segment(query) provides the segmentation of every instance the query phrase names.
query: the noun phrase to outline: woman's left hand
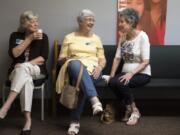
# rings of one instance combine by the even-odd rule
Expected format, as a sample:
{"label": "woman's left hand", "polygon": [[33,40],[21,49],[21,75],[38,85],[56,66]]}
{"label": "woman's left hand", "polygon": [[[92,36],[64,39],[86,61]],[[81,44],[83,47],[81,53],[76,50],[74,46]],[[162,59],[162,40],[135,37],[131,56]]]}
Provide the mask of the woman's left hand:
{"label": "woman's left hand", "polygon": [[100,76],[102,69],[100,66],[96,66],[98,67],[95,67],[92,74],[94,78],[95,79],[96,79]]}
{"label": "woman's left hand", "polygon": [[120,82],[124,82],[124,85],[127,85],[132,77],[133,77],[133,74],[131,73],[127,73],[123,75],[124,76],[119,77]]}

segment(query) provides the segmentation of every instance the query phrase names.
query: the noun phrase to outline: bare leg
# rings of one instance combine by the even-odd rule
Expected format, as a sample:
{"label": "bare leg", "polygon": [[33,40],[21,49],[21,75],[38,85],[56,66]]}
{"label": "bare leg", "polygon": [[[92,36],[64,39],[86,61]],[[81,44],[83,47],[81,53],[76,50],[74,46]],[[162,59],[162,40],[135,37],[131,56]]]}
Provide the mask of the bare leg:
{"label": "bare leg", "polygon": [[11,106],[11,105],[17,96],[19,94],[16,92],[11,90],[8,97],[6,101],[0,110],[0,118],[2,119],[6,116],[7,112]]}
{"label": "bare leg", "polygon": [[126,105],[125,108],[126,106],[125,110],[126,108],[124,116],[122,119],[123,122],[129,121],[128,120],[132,112],[132,108],[131,105]]}
{"label": "bare leg", "polygon": [[131,105],[131,108],[133,112],[139,112],[139,111],[134,101]]}
{"label": "bare leg", "polygon": [[95,97],[91,97],[90,101],[92,105],[93,105],[98,102],[100,102],[97,96],[93,96]]}
{"label": "bare leg", "polygon": [[30,130],[31,128],[31,112],[29,112],[25,111],[24,113],[25,121],[24,128],[23,126],[23,131]]}

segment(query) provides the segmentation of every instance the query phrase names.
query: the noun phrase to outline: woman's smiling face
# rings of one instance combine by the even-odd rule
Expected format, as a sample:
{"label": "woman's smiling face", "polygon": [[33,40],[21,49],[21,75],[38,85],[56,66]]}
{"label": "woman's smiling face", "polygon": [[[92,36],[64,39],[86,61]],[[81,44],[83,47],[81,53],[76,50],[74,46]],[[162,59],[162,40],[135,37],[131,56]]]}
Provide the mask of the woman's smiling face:
{"label": "woman's smiling face", "polygon": [[89,32],[90,32],[94,25],[95,20],[93,16],[85,16],[80,22],[80,24],[81,28]]}

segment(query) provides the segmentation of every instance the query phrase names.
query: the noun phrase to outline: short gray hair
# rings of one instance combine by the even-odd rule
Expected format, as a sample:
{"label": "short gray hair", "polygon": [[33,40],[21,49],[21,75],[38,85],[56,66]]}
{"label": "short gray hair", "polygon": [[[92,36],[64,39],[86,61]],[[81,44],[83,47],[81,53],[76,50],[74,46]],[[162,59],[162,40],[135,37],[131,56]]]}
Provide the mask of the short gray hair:
{"label": "short gray hair", "polygon": [[84,10],[81,10],[77,18],[79,20],[77,21],[82,21],[85,17],[90,16],[95,17],[95,15],[91,10],[87,9],[82,9]]}
{"label": "short gray hair", "polygon": [[33,13],[32,11],[25,11],[25,12],[21,14],[19,21],[19,26],[18,31],[20,32],[24,32],[26,28],[25,29],[24,24],[28,21],[30,21],[34,19],[38,19],[38,15]]}
{"label": "short gray hair", "polygon": [[127,9],[122,9],[124,10],[120,11],[118,16],[120,17],[118,18],[123,17],[127,23],[132,24],[132,27],[135,28],[136,28],[139,21],[139,15],[137,11],[131,8],[125,8]]}

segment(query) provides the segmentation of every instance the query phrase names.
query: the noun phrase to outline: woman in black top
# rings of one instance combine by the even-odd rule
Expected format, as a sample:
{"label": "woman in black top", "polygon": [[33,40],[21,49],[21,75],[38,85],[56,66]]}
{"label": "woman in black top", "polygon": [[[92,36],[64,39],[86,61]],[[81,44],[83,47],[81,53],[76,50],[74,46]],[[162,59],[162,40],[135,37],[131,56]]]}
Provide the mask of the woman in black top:
{"label": "woman in black top", "polygon": [[42,33],[42,30],[38,29],[38,20],[37,16],[32,13],[32,11],[25,11],[20,17],[20,26],[18,30],[18,32],[13,32],[10,37],[9,44],[9,54],[12,59],[12,63],[9,69],[9,78],[11,82],[11,90],[8,97],[6,101],[0,110],[0,119],[3,119],[6,115],[12,103],[19,93],[20,95],[21,107],[23,114],[24,112],[25,119],[25,123],[23,128],[21,132],[21,135],[30,134],[31,130],[31,108],[33,92],[34,86],[32,81],[36,79],[45,78],[47,75],[46,65],[46,61],[48,57],[48,50],[49,52],[48,43],[48,38],[46,34]]}

